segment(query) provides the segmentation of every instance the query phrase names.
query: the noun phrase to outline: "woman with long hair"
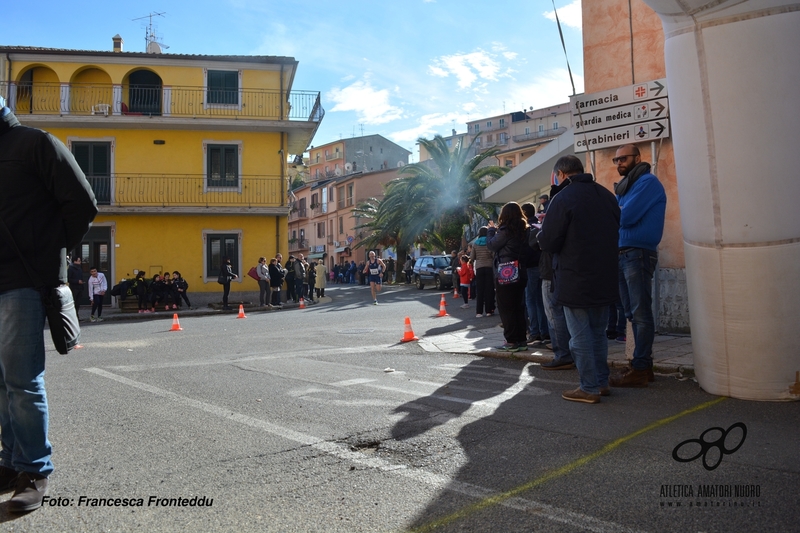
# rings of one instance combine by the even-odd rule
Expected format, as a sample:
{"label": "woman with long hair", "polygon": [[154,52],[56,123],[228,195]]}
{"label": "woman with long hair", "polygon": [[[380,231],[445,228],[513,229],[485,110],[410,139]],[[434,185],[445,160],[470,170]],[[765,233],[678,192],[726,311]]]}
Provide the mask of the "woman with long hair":
{"label": "woman with long hair", "polygon": [[494,277],[493,254],[486,246],[488,239],[488,226],[482,226],[479,230],[478,235],[473,244],[470,256],[475,271],[476,289],[476,310],[478,318],[482,317],[484,312],[489,316],[494,315],[495,305],[495,296]]}
{"label": "woman with long hair", "polygon": [[519,204],[511,201],[503,206],[496,227],[493,221],[488,221],[487,248],[494,253],[494,263],[496,280],[496,300],[504,331],[505,344],[497,349],[514,352],[527,350],[527,330],[525,316],[525,292],[527,281],[525,262],[531,255],[527,237],[528,224]]}

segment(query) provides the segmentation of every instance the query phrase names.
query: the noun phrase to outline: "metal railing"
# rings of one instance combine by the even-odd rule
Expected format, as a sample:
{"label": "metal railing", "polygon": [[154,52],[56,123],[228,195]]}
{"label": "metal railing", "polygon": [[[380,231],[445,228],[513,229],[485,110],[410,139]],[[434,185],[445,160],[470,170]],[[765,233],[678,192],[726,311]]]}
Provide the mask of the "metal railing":
{"label": "metal railing", "polygon": [[291,221],[303,219],[308,218],[308,213],[307,208],[294,208],[289,212],[288,220]]}
{"label": "metal railing", "polygon": [[293,251],[306,250],[309,248],[307,239],[295,239],[294,242],[289,241],[289,251]]}
{"label": "metal railing", "polygon": [[523,142],[531,140],[539,139],[547,137],[556,136],[560,135],[567,130],[566,126],[553,129],[549,129],[541,131],[532,132],[527,134],[517,135],[513,136],[512,138],[514,142]]}
{"label": "metal railing", "polygon": [[124,116],[215,117],[230,117],[275,120],[290,120],[320,122],[324,115],[319,92],[293,91],[287,94],[281,91],[264,89],[241,89],[229,91],[212,90],[201,87],[93,84],[21,83],[0,82],[0,94],[7,95],[8,105],[15,114],[54,115],[97,115],[97,109],[107,105],[111,116]]}
{"label": "metal railing", "polygon": [[88,175],[87,178],[94,191],[99,205],[111,205],[119,207],[135,206],[140,207],[152,206],[173,207],[223,207],[227,206],[252,207],[274,207],[283,205],[282,190],[282,181],[280,177],[242,175],[232,181],[216,180],[203,175],[135,174],[118,174],[112,177]]}
{"label": "metal railing", "polygon": [[342,157],[342,153],[340,152],[335,152],[331,154],[325,154],[325,160],[328,161],[334,160],[343,158]]}

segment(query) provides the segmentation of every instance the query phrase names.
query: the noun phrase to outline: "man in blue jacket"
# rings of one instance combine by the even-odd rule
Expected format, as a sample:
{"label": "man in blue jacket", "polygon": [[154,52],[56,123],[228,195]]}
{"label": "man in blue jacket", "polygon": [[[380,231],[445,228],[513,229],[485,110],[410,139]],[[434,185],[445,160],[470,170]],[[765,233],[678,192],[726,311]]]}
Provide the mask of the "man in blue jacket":
{"label": "man in blue jacket", "polygon": [[579,388],[562,392],[562,399],[587,403],[599,403],[601,395],[609,395],[608,343],[605,333],[610,305],[618,298],[617,247],[620,212],[614,194],[596,183],[592,175],[584,173],[583,165],[577,157],[570,155],[562,157],[556,162],[554,171],[563,187],[551,200],[538,239],[542,252],[553,253],[554,300],[563,307],[570,338],[569,349],[577,367],[580,381]]}
{"label": "man in blue jacket", "polygon": [[652,351],[655,332],[655,325],[652,310],[652,280],[658,257],[657,248],[662,238],[667,200],[664,188],[655,175],[650,172],[650,164],[642,161],[639,150],[633,144],[619,147],[612,161],[623,179],[614,186],[621,212],[619,239],[619,285],[620,297],[627,317],[632,323],[635,342],[635,348],[630,368],[622,374],[611,378],[611,387],[647,387],[649,381],[654,381]]}

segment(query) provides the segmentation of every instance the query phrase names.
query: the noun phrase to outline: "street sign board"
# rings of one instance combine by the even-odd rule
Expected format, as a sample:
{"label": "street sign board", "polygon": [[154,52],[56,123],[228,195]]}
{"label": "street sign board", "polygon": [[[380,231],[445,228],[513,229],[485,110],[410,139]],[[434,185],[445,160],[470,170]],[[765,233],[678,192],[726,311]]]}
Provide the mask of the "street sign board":
{"label": "street sign board", "polygon": [[573,126],[575,130],[575,153],[618,146],[628,143],[648,141],[669,137],[669,111],[666,79],[659,79],[586,95],[578,95],[570,97],[570,102]]}
{"label": "street sign board", "polygon": [[578,116],[579,112],[583,114],[613,107],[653,100],[668,96],[666,79],[660,79],[590,94],[583,94],[570,97],[570,104],[573,116]]}
{"label": "street sign board", "polygon": [[669,116],[668,99],[664,97],[659,99],[614,107],[592,112],[582,112],[578,115],[573,115],[573,124],[576,135],[581,133],[606,129],[631,124],[650,121],[654,119],[665,118]]}
{"label": "street sign board", "polygon": [[624,144],[658,140],[659,139],[669,137],[670,131],[669,117],[641,123],[576,134],[575,139],[574,151],[578,153],[612,147],[620,146]]}

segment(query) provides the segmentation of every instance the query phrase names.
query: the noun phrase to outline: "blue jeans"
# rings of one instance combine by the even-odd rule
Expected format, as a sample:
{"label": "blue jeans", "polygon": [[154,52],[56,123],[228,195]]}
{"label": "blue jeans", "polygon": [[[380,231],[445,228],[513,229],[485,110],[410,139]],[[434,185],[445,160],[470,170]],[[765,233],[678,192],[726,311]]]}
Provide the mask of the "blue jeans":
{"label": "blue jeans", "polygon": [[627,330],[626,326],[627,322],[622,304],[619,302],[609,306],[609,312],[608,331],[616,332],[618,336],[625,336]]}
{"label": "blue jeans", "polygon": [[632,248],[619,255],[619,290],[626,317],[631,320],[635,343],[633,358],[631,365],[636,370],[647,370],[653,367],[652,349],[655,333],[655,327],[652,309],[652,280],[657,260],[657,252],[636,248]]}
{"label": "blue jeans", "polygon": [[48,437],[49,418],[44,379],[45,368],[44,325],[45,315],[39,292],[33,289],[26,288],[7,291],[0,293],[0,396],[0,427],[2,446],[0,450],[0,464],[14,470],[40,474],[47,477],[53,470],[51,459],[52,449]]}
{"label": "blue jeans", "polygon": [[539,266],[526,268],[528,280],[525,293],[527,316],[528,314],[528,335],[545,337],[549,335],[548,325],[543,302],[541,286],[541,279],[539,275]]}
{"label": "blue jeans", "polygon": [[569,349],[570,335],[567,325],[564,313],[564,309],[561,305],[557,304],[554,298],[554,292],[551,292],[552,281],[542,279],[542,293],[544,309],[548,322],[555,363],[573,363],[574,361]]}
{"label": "blue jeans", "polygon": [[608,317],[608,306],[588,308],[572,308],[564,306],[564,313],[571,338],[569,344],[571,353],[578,370],[581,390],[591,394],[599,394],[599,388],[608,386],[609,368],[607,363],[608,351],[608,343],[605,333]]}

